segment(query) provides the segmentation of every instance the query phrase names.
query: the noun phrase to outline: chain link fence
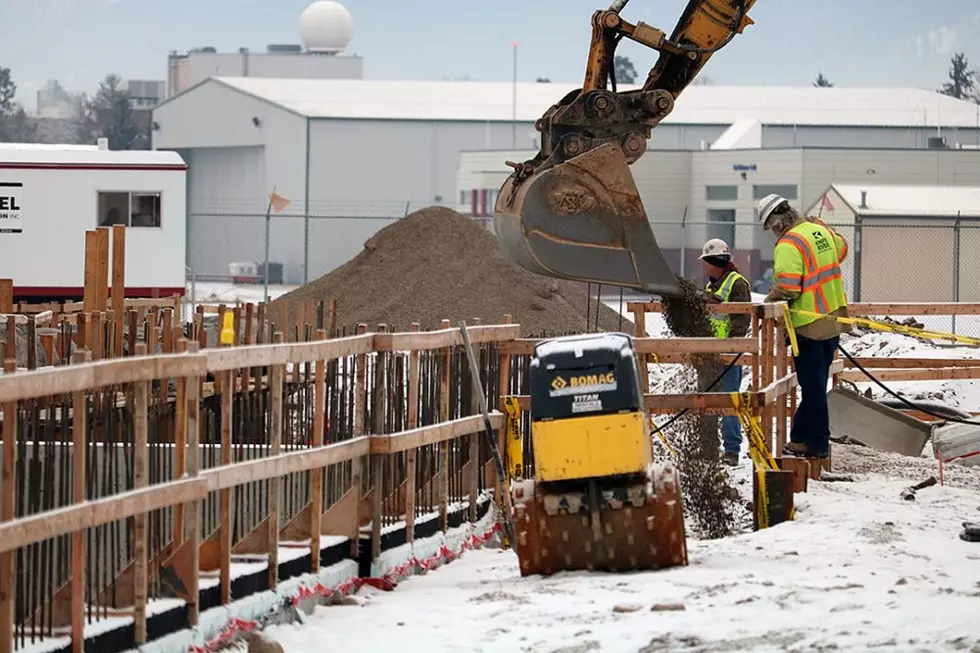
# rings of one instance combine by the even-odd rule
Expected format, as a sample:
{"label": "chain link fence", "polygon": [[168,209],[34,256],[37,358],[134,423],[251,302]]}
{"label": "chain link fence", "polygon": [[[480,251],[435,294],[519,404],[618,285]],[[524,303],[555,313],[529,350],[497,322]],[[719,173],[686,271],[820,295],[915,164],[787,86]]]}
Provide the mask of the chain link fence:
{"label": "chain link fence", "polygon": [[[285,215],[202,213],[189,215],[187,252],[189,308],[201,303],[271,300],[297,286],[319,278],[357,255],[371,236],[420,207],[407,204],[402,212],[370,215]],[[980,241],[980,220],[934,219],[929,221],[885,218],[863,218],[854,223],[827,223],[849,242],[850,252],[841,270],[849,300],[854,303],[980,302],[980,259],[972,255]],[[699,258],[704,242],[719,237],[731,245],[736,265],[751,282],[754,293],[766,294],[771,284],[775,238],[753,222],[734,222],[734,210],[729,218],[709,221],[659,221],[650,223],[657,241],[673,270],[702,284],[707,282]],[[928,328],[980,336],[980,319],[969,316],[914,316]],[[492,218],[476,217],[483,228],[493,230]]]}

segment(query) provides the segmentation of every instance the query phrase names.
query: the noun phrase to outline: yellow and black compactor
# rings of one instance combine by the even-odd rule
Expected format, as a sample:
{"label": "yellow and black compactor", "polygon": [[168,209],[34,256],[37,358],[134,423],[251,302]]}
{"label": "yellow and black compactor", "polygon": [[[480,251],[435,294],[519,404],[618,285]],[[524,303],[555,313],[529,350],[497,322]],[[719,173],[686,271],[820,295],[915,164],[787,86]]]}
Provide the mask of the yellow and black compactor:
{"label": "yellow and black compactor", "polygon": [[516,546],[522,576],[577,570],[621,572],[687,565],[687,552],[679,472],[671,465],[654,463],[649,424],[644,410],[638,365],[631,336],[616,332],[562,337],[543,341],[535,347],[530,368],[530,415],[534,478],[514,481],[512,489]]}

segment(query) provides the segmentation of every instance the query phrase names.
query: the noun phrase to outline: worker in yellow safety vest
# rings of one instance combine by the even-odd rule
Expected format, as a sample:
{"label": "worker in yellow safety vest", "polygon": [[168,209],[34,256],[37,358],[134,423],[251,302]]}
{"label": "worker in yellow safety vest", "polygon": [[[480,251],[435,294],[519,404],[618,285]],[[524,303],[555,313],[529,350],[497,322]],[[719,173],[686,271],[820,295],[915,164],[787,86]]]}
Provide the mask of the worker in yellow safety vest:
{"label": "worker in yellow safety vest", "polygon": [[[721,239],[712,239],[705,243],[700,257],[708,280],[705,290],[708,300],[715,303],[736,302],[751,302],[751,288],[749,282],[738,270],[733,261],[729,245]],[[726,465],[737,466],[742,438],[742,429],[738,416],[728,415],[721,418],[722,441],[724,450],[722,460]],[[750,329],[750,314],[734,314],[714,313],[709,318],[716,337],[722,339],[730,337],[745,337]],[[718,391],[727,393],[738,392],[741,387],[743,371],[741,366],[736,365],[727,371],[719,384]]]}
{"label": "worker in yellow safety vest", "polygon": [[766,302],[787,301],[791,312],[791,321],[798,343],[798,354],[794,356],[795,369],[802,396],[792,423],[790,439],[783,451],[785,455],[824,457],[828,456],[830,435],[827,396],[829,369],[835,357],[841,333],[849,331],[850,327],[820,316],[847,317],[847,301],[840,267],[847,255],[848,247],[843,237],[818,220],[804,218],[779,194],[769,194],[758,203],[758,217],[764,229],[773,232],[777,239],[774,256],[773,284],[766,298]]}

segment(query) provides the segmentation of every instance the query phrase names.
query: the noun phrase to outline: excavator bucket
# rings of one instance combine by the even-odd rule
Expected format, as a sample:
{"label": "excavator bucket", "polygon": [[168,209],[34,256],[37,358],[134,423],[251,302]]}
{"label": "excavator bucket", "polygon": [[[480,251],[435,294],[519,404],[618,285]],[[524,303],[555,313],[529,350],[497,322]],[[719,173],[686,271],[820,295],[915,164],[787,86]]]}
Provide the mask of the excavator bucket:
{"label": "excavator bucket", "polygon": [[523,176],[521,167],[504,183],[495,206],[494,225],[502,250],[509,259],[530,271],[545,276],[624,287],[653,294],[671,296],[679,295],[678,281],[657,244],[624,153],[619,145],[607,143],[556,165],[543,164],[529,176]]}
{"label": "excavator bucket", "polygon": [[595,500],[586,493],[555,494],[544,491],[532,480],[522,481],[515,487],[514,498],[516,544],[521,576],[548,575],[563,571],[604,571],[613,573],[651,570],[688,565],[688,560],[679,475],[675,467],[651,465],[648,483],[599,492]]}

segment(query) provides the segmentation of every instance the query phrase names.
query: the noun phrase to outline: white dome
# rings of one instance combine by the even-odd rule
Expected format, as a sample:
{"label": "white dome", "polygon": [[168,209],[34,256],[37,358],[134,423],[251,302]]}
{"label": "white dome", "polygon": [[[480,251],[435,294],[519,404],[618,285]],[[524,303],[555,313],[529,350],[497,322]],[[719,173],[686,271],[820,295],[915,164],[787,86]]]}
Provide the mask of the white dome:
{"label": "white dome", "polygon": [[334,0],[317,0],[307,7],[303,12],[300,18],[300,35],[308,51],[317,52],[336,53],[344,50],[352,38],[353,34],[353,18],[346,8]]}

